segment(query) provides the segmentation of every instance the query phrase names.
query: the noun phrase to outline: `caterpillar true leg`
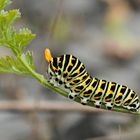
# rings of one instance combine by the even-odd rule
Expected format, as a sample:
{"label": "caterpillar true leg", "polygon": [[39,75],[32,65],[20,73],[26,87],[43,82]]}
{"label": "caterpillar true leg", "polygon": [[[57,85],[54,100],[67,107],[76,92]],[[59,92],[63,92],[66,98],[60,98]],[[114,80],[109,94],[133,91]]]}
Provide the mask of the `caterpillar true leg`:
{"label": "caterpillar true leg", "polygon": [[71,99],[75,99],[77,97],[77,93],[70,91],[68,95],[68,98]]}

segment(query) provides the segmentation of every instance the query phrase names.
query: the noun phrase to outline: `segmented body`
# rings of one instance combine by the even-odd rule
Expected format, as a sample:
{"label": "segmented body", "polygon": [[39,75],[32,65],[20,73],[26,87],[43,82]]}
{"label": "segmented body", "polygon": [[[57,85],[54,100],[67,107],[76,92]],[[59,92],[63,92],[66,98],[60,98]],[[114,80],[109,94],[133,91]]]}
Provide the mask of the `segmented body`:
{"label": "segmented body", "polygon": [[126,86],[118,84],[114,82],[110,82],[93,77],[93,78],[90,76],[86,70],[84,65],[75,57],[71,55],[67,54],[59,57],[53,58],[52,59],[49,63],[48,67],[47,72],[50,77],[50,82],[55,86],[60,86],[69,92],[68,96],[70,99],[79,98],[81,99],[81,103],[86,105],[89,101],[94,103],[95,107],[101,108],[103,104],[105,105],[107,109],[111,110],[114,106],[122,107],[127,109],[133,112],[137,112],[140,106],[139,101],[138,95],[131,89],[130,89]]}

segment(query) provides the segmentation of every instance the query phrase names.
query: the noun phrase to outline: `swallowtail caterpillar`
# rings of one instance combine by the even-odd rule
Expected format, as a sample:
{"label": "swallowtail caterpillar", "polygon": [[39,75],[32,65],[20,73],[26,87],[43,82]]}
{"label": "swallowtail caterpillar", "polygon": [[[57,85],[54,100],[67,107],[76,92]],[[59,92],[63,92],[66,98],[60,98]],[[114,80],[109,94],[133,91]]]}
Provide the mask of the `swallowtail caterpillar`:
{"label": "swallowtail caterpillar", "polygon": [[137,112],[139,109],[140,105],[138,95],[131,89],[124,85],[121,85],[115,82],[110,82],[105,80],[99,79],[95,77],[91,77],[88,73],[84,65],[79,59],[74,56],[70,54],[65,54],[58,57],[52,57],[52,55],[49,49],[45,49],[45,58],[48,63],[47,72],[50,78],[49,82],[55,86],[60,87],[61,87],[65,90],[68,91],[68,98],[72,99],[79,98],[80,98],[80,102],[83,104],[87,104],[89,102],[93,102],[94,106],[98,108],[102,108],[103,103],[105,105],[106,109],[111,110],[114,106],[121,107],[127,109],[132,112]]}

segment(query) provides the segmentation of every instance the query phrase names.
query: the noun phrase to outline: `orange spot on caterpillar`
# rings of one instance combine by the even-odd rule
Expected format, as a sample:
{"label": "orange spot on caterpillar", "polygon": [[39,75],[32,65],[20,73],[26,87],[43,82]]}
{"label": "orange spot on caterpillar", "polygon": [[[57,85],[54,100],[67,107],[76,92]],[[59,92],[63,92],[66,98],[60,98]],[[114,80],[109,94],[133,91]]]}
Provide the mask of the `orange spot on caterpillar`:
{"label": "orange spot on caterpillar", "polygon": [[49,64],[53,59],[52,55],[49,49],[47,47],[45,50],[45,59],[46,59]]}

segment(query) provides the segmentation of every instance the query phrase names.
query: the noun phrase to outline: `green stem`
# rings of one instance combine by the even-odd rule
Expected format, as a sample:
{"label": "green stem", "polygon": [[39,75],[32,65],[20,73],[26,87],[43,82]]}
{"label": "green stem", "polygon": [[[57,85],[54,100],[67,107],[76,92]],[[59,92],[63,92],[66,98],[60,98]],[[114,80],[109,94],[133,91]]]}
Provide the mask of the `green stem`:
{"label": "green stem", "polygon": [[20,57],[18,57],[20,61],[27,69],[29,71],[30,75],[38,81],[40,82],[38,83],[40,83],[44,86],[62,95],[66,97],[67,97],[68,93],[65,91],[59,88],[55,87],[46,80],[43,75],[39,74],[30,67],[23,58],[21,55]]}
{"label": "green stem", "polygon": [[[67,97],[68,94],[69,93],[57,87],[55,87],[46,80],[43,75],[42,75],[38,73],[29,66],[22,56],[22,55],[19,57],[18,57],[20,61],[27,69],[32,77],[36,79],[40,83],[44,86],[50,89],[50,90],[54,90],[53,91],[58,93],[62,95],[63,96]],[[140,115],[140,111],[135,113],[131,113],[129,110],[122,108],[118,107],[114,107],[113,110],[113,111],[118,112],[133,114]],[[88,103],[89,106],[94,106],[94,104],[92,103]],[[80,103],[80,100],[79,99],[75,99],[76,102]],[[102,108],[105,109],[105,106]]]}

